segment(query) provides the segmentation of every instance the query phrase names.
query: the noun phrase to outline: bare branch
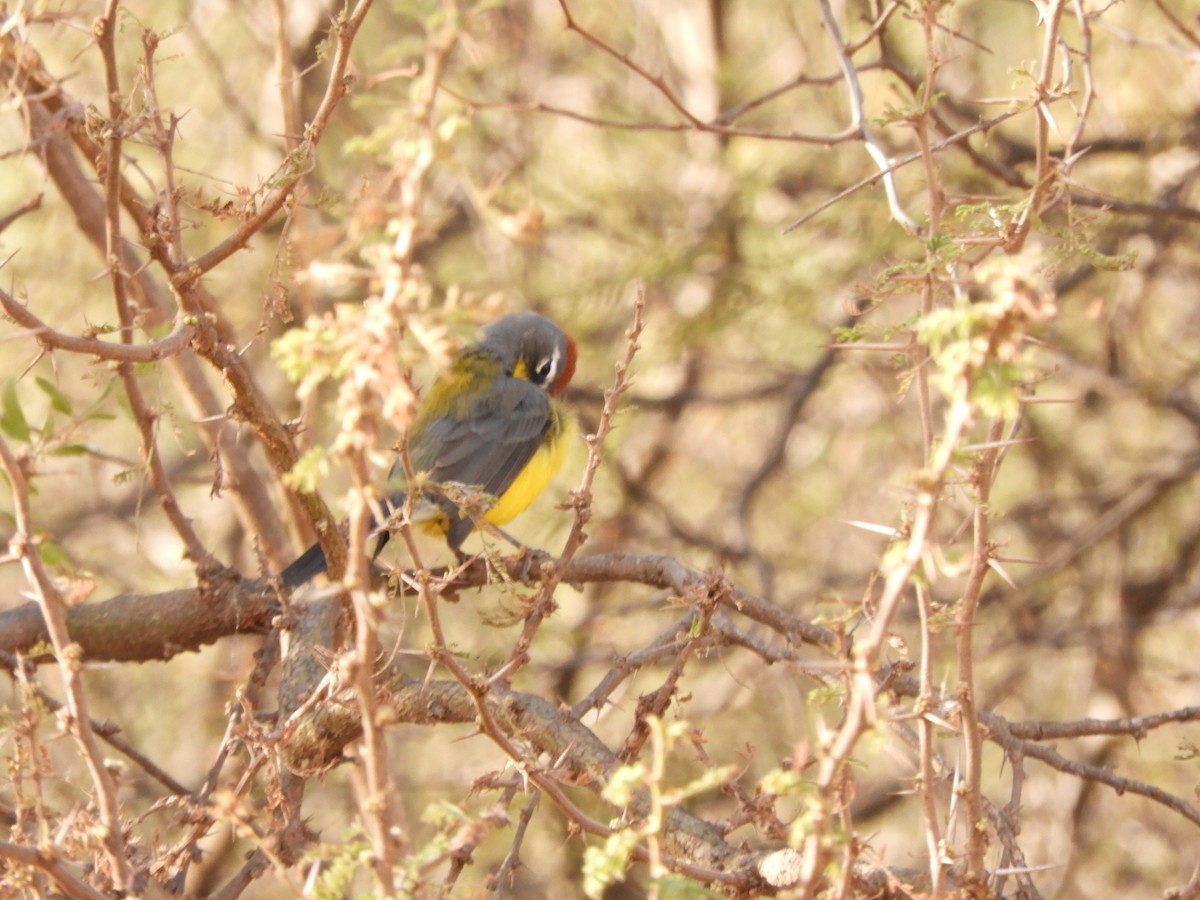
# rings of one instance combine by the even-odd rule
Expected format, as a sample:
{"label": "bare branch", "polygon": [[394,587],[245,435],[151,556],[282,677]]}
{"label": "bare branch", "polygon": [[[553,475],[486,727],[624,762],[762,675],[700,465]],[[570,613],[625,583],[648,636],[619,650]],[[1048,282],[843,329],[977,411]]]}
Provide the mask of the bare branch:
{"label": "bare branch", "polygon": [[14,864],[34,867],[46,872],[65,895],[75,900],[105,900],[106,895],[94,889],[73,872],[69,866],[51,849],[43,849],[24,846],[6,841],[0,841],[0,856]]}
{"label": "bare branch", "polygon": [[905,211],[901,203],[892,174],[892,162],[877,141],[866,122],[863,106],[864,101],[862,89],[852,58],[852,51],[843,36],[828,0],[819,0],[819,6],[824,24],[836,48],[846,84],[850,104],[853,129],[861,136],[866,150],[879,168],[892,217],[899,224],[912,235],[919,231],[918,226]]}
{"label": "bare branch", "polygon": [[93,733],[81,671],[82,653],[68,630],[64,603],[44,566],[38,553],[30,506],[26,472],[4,439],[0,437],[0,462],[12,492],[16,529],[10,543],[10,552],[21,561],[27,580],[33,588],[64,682],[68,714],[67,726],[76,741],[91,778],[103,828],[99,836],[110,870],[110,876],[120,890],[132,890],[133,874],[127,859],[116,783],[103,758]]}
{"label": "bare branch", "polygon": [[[183,352],[188,346],[195,332],[194,327],[182,318],[178,319],[171,333],[164,338],[141,344],[108,342],[89,337],[78,337],[54,330],[37,317],[5,290],[0,289],[0,305],[8,317],[18,324],[34,333],[42,346],[52,349],[94,356],[99,359],[121,362],[155,362]],[[121,327],[122,334],[128,335],[127,327]]]}

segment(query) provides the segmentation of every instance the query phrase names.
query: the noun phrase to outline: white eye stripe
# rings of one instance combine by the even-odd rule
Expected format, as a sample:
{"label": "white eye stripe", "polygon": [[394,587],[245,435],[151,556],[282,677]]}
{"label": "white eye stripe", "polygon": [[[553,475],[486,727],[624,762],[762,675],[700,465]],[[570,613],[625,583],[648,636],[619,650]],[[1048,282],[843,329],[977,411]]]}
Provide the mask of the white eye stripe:
{"label": "white eye stripe", "polygon": [[537,364],[536,371],[541,378],[541,383],[547,385],[553,384],[559,370],[559,366],[561,361],[561,352],[556,348],[548,358],[544,358]]}

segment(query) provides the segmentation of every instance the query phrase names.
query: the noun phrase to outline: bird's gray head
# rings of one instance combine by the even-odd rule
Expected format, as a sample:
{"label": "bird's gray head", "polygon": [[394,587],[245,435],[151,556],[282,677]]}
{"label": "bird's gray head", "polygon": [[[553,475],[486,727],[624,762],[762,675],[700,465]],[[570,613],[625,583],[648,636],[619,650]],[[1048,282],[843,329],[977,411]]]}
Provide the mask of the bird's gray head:
{"label": "bird's gray head", "polygon": [[484,327],[480,346],[499,357],[509,375],[531,381],[552,395],[557,395],[565,389],[574,372],[576,360],[576,342],[542,315],[530,312],[519,312],[506,315]]}

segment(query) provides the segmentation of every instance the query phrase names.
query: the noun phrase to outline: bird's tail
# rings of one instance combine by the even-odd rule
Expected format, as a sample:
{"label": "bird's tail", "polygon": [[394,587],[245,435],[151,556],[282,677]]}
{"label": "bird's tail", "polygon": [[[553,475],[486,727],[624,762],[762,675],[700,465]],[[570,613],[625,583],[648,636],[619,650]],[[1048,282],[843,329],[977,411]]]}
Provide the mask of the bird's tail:
{"label": "bird's tail", "polygon": [[[448,498],[437,501],[421,502],[413,512],[412,522],[429,533],[443,536],[451,548],[456,552],[475,526],[471,517],[463,514]],[[279,573],[279,577],[284,587],[295,588],[310,581],[327,570],[327,562],[319,544],[315,543]],[[377,542],[372,555],[372,561],[376,560],[391,536],[386,527],[379,527],[373,518],[370,524],[372,536],[377,536]],[[384,509],[389,515],[403,506],[405,501],[405,492],[397,492],[385,500]]]}
{"label": "bird's tail", "polygon": [[[327,562],[319,543],[315,543],[280,572],[279,578],[285,588],[295,588],[307,583],[317,576],[327,571]],[[386,527],[378,528],[376,521],[372,517],[369,527],[373,535],[377,535],[377,541],[371,560],[376,559],[388,541],[390,535]],[[390,513],[404,504],[405,496],[403,492],[398,492],[389,497],[385,503],[385,511]]]}
{"label": "bird's tail", "polygon": [[319,543],[315,543],[291,563],[280,573],[279,577],[283,585],[288,588],[294,588],[304,584],[326,571],[327,563]]}

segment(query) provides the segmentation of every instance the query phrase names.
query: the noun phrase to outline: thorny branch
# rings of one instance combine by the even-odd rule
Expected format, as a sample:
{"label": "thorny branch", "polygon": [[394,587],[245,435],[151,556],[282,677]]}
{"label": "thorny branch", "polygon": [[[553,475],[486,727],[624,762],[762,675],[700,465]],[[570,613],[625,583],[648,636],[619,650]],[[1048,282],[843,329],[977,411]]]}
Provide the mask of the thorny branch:
{"label": "thorny branch", "polygon": [[[122,124],[126,118],[118,72],[116,41],[118,5],[114,0],[108,3],[104,16],[97,24],[97,41],[104,63],[106,85],[108,125],[104,134],[105,255],[123,343],[131,343],[134,335],[135,313],[127,288],[128,276],[121,268],[122,237],[120,184],[122,165]],[[204,579],[219,571],[219,564],[206,548],[182,509],[164,466],[157,445],[156,413],[149,408],[138,377],[128,359],[118,362],[117,369],[139,433],[141,454],[148,478],[168,519],[183,543],[187,556],[196,563]],[[179,329],[180,336],[186,335],[190,341],[194,328]],[[152,76],[152,50],[147,50],[147,67]]]}
{"label": "thorny branch", "polygon": [[[39,556],[29,495],[27,473],[23,464],[13,453],[4,439],[0,437],[0,465],[6,476],[12,495],[16,529],[10,542],[10,552],[20,560],[28,581],[35,591],[38,605],[64,681],[68,716],[65,725],[77,743],[90,775],[100,815],[101,826],[98,837],[110,870],[111,881],[122,891],[135,891],[135,874],[129,865],[115,779],[105,763],[93,732],[82,675],[82,655],[67,627],[64,602]],[[47,861],[47,865],[58,867],[56,862]]]}
{"label": "thorny branch", "polygon": [[588,456],[580,485],[573,493],[571,505],[575,512],[573,523],[558,558],[541,568],[541,584],[537,595],[531,599],[521,635],[515,643],[507,663],[500,668],[504,679],[509,684],[515,671],[527,661],[529,649],[542,622],[555,608],[554,595],[573,559],[587,538],[585,528],[592,515],[592,485],[603,458],[604,441],[613,428],[619,401],[631,385],[630,368],[639,347],[638,341],[644,327],[643,314],[645,306],[644,291],[639,290],[634,306],[632,326],[628,331],[625,358],[616,364],[614,384],[604,391],[604,403],[599,422],[594,433],[587,436]]}
{"label": "thorny branch", "polygon": [[1006,250],[1011,253],[1019,251],[1024,243],[1035,216],[1041,215],[1046,198],[1051,191],[1056,174],[1052,165],[1049,142],[1052,128],[1058,129],[1046,100],[1051,96],[1051,82],[1055,66],[1055,56],[1059,42],[1059,27],[1067,0],[1046,0],[1038,7],[1044,26],[1042,53],[1039,62],[1034,96],[1036,115],[1035,145],[1036,165],[1032,190],[1006,244]]}
{"label": "thorny branch", "polygon": [[[919,227],[903,208],[891,170],[891,162],[868,126],[865,116],[863,92],[852,57],[852,51],[847,44],[828,0],[818,0],[824,25],[835,45],[845,81],[851,110],[851,127],[864,143],[864,147],[879,168],[892,218],[911,234],[917,234]],[[882,15],[880,21],[887,21]]]}

